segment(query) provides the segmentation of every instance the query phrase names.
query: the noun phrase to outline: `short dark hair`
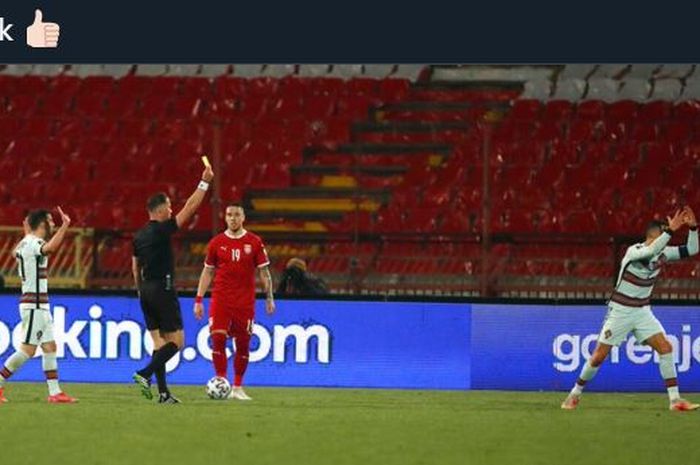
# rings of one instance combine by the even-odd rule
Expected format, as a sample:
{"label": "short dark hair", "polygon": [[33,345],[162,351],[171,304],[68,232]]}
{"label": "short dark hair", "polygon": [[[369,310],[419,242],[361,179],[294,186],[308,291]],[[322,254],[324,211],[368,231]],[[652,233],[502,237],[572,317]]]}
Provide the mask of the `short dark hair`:
{"label": "short dark hair", "polygon": [[147,203],[147,209],[149,212],[153,212],[162,205],[166,204],[168,200],[168,195],[163,192],[158,192],[148,198]]}
{"label": "short dark hair", "polygon": [[48,221],[48,217],[50,214],[49,210],[45,209],[37,209],[29,212],[27,216],[27,222],[29,226],[32,231],[38,229],[41,224]]}
{"label": "short dark hair", "polygon": [[653,219],[655,220],[650,221],[647,226],[645,232],[647,234],[653,229],[658,229],[662,232],[668,229],[668,222],[665,220]]}
{"label": "short dark hair", "polygon": [[227,203],[226,209],[233,207],[240,208],[245,214],[245,209],[242,203],[237,202],[233,202],[228,204]]}

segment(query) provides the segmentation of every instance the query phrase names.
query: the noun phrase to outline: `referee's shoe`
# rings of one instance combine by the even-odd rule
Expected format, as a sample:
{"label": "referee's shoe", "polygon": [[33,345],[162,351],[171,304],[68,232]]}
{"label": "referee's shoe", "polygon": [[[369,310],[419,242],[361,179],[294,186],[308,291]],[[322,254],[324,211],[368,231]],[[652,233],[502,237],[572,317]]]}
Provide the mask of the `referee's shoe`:
{"label": "referee's shoe", "polygon": [[160,393],[158,401],[159,404],[178,404],[182,403],[180,400],[168,392],[169,393]]}

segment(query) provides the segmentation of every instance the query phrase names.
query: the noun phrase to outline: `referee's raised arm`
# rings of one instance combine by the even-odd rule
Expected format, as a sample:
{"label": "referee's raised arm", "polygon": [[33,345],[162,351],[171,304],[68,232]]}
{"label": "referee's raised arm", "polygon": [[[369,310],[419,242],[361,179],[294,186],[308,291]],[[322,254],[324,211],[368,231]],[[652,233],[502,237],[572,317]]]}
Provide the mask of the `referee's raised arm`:
{"label": "referee's raised arm", "polygon": [[213,170],[210,166],[206,166],[202,174],[200,183],[188,199],[185,204],[175,217],[178,228],[182,228],[192,217],[204,199],[210,184],[214,176]]}

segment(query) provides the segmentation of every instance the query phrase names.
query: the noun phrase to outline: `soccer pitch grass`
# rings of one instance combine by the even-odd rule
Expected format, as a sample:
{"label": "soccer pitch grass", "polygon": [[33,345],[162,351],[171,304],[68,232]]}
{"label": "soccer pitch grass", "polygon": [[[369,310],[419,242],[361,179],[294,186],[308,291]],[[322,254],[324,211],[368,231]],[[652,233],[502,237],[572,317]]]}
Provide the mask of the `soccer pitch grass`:
{"label": "soccer pitch grass", "polygon": [[619,464],[698,463],[700,456],[695,440],[700,437],[700,412],[669,413],[665,394],[585,394],[578,411],[569,412],[558,409],[564,393],[464,392],[330,389],[248,388],[253,402],[213,401],[205,398],[203,387],[175,386],[173,390],[185,403],[178,405],[158,405],[142,398],[135,387],[129,385],[65,384],[66,391],[80,398],[79,405],[47,405],[45,384],[15,383],[8,386],[9,403],[0,406],[0,446],[3,464],[51,463],[55,465],[86,463],[93,464],[206,464],[210,463],[267,464],[508,464]]}

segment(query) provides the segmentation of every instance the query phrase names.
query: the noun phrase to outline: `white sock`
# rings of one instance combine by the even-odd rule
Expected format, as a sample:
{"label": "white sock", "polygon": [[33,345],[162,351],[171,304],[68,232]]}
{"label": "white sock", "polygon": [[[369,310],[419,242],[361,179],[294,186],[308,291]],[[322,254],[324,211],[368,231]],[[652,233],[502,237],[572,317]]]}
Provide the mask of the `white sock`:
{"label": "white sock", "polygon": [[49,395],[53,396],[61,393],[62,392],[60,388],[58,379],[47,379],[47,383],[49,392]]}
{"label": "white sock", "polygon": [[[659,368],[661,375],[664,380],[669,380],[677,378],[677,373],[672,353],[668,353],[659,355]],[[673,401],[680,398],[678,386],[677,385],[666,388],[668,393],[670,401]]]}
{"label": "white sock", "polygon": [[[44,352],[42,356],[42,367],[47,376],[47,383],[49,391],[49,395],[58,395],[61,391],[58,380],[55,376],[57,376],[57,367],[56,352],[49,352],[51,353]],[[54,376],[53,378],[48,378],[50,374]]]}
{"label": "white sock", "polygon": [[[586,382],[592,379],[597,373],[600,367],[595,367],[591,366],[589,361],[586,361],[583,367],[579,376],[580,379]],[[570,393],[576,395],[581,395],[585,385],[581,385],[576,382]]]}
{"label": "white sock", "polygon": [[18,350],[9,357],[6,361],[2,371],[8,370],[9,374],[8,376],[4,376],[0,371],[0,387],[3,387],[7,379],[18,370],[19,370],[24,363],[30,358],[27,354],[20,350]]}
{"label": "white sock", "polygon": [[669,400],[672,402],[680,398],[679,390],[678,386],[674,386],[672,387],[668,387],[667,389],[669,397]]}

